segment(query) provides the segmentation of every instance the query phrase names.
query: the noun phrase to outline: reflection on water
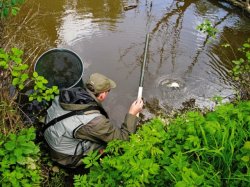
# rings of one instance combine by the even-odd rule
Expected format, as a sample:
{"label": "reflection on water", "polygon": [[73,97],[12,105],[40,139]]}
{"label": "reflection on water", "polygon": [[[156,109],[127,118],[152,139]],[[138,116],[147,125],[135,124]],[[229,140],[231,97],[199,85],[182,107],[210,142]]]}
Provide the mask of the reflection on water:
{"label": "reflection on water", "polygon": [[[36,0],[40,6],[39,21],[38,26],[43,34],[47,34],[51,43],[55,46],[69,48],[78,53],[85,62],[85,68],[84,79],[94,72],[106,74],[117,82],[118,86],[110,95],[105,105],[108,109],[114,121],[121,122],[131,102],[136,98],[140,75],[140,68],[143,56],[144,44],[146,32],[150,32],[148,63],[146,68],[143,97],[147,100],[158,99],[160,105],[166,108],[180,108],[183,102],[191,98],[195,99],[197,105],[208,107],[212,105],[210,100],[213,96],[218,95],[225,97],[231,96],[234,92],[234,82],[230,79],[229,71],[232,67],[231,60],[239,56],[236,50],[232,51],[230,47],[226,49],[220,46],[225,43],[230,43],[233,49],[237,49],[250,35],[250,20],[231,6],[217,1],[197,0],[161,0],[153,1],[150,9],[150,0],[128,1],[139,5],[130,11],[123,11],[124,1],[120,0],[85,0],[81,1],[73,0],[56,0],[52,2],[47,0]],[[196,26],[203,22],[207,17],[219,31],[217,39],[210,42],[208,36],[196,31]],[[168,81],[175,81],[181,85],[179,89],[173,89],[166,86]]]}
{"label": "reflection on water", "polygon": [[76,42],[82,38],[89,39],[89,40],[93,37],[104,34],[102,32],[107,29],[110,30],[115,30],[116,26],[116,23],[121,16],[121,11],[122,9],[121,2],[116,0],[100,0],[96,1],[90,0],[79,1],[75,0],[74,2],[69,1],[65,3],[64,7],[64,11],[62,15],[59,19],[60,24],[57,28],[58,38],[57,42],[61,44],[65,43],[66,44],[70,44]]}

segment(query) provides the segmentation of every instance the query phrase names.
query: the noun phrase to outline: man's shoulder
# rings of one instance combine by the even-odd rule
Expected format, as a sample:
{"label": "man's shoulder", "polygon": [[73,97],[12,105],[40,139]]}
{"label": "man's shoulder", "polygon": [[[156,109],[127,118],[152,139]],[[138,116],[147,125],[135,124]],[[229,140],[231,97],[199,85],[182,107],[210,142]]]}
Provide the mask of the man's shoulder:
{"label": "man's shoulder", "polygon": [[101,115],[99,115],[95,117],[87,124],[85,125],[93,125],[91,126],[96,125],[100,125],[108,123],[109,121],[105,116],[99,113]]}

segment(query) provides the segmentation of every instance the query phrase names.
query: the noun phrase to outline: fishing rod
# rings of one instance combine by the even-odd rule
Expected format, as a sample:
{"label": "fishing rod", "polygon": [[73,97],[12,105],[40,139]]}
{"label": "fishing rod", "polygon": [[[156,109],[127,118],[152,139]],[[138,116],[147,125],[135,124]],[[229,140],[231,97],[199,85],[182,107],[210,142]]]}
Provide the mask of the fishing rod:
{"label": "fishing rod", "polygon": [[[137,98],[140,99],[142,98],[143,86],[144,78],[145,68],[147,60],[148,47],[149,43],[149,34],[150,36],[149,32],[151,19],[152,3],[152,0],[151,0],[149,6],[149,11],[147,8],[147,15],[148,13],[147,18],[148,16],[147,23],[147,32],[145,42],[144,52],[144,56],[142,65],[141,70],[139,86],[138,90],[138,94]],[[146,5],[148,5],[148,3],[146,0]]]}
{"label": "fishing rod", "polygon": [[141,69],[140,79],[138,91],[138,95],[137,98],[140,99],[142,98],[143,86],[144,79],[145,69],[146,64],[147,60],[147,56],[149,41],[149,32],[148,34],[147,32],[145,41],[144,56],[143,61]]}

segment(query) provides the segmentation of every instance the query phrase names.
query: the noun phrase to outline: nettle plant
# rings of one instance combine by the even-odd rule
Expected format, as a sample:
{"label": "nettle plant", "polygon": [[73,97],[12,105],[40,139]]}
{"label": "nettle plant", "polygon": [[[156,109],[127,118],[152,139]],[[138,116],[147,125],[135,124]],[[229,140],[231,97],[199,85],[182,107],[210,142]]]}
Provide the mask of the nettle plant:
{"label": "nettle plant", "polygon": [[2,187],[16,186],[14,187],[23,186],[28,187],[39,186],[40,181],[41,179],[40,174],[40,168],[38,164],[39,156],[39,146],[34,144],[35,136],[35,128],[28,128],[26,129],[22,129],[19,133],[15,134],[12,133],[7,136],[0,134],[0,179]]}
{"label": "nettle plant", "polygon": [[250,37],[242,46],[242,47],[237,50],[241,51],[243,53],[243,57],[239,59],[235,60],[232,61],[232,62],[234,65],[232,72],[235,80],[241,80],[242,83],[246,83],[248,84],[250,80]]}
{"label": "nettle plant", "polygon": [[131,135],[129,141],[123,141],[117,140],[110,142],[105,150],[104,157],[93,152],[83,159],[86,168],[90,168],[90,173],[83,175],[75,175],[74,180],[75,187],[94,186],[106,187],[115,186],[139,186],[174,186],[178,187],[201,186],[223,186],[248,187],[250,182],[250,102],[246,101],[235,104],[226,104],[218,106],[213,112],[210,112],[205,115],[199,112],[189,112],[176,118],[167,125],[160,119],[154,119],[142,126],[136,134]]}
{"label": "nettle plant", "polygon": [[[2,49],[0,49],[0,68],[4,70],[6,75],[5,74],[5,78],[12,77],[12,84],[16,89],[16,91],[22,91],[25,87],[26,86],[32,82],[34,83],[34,86],[32,90],[31,94],[29,94],[29,101],[37,100],[39,102],[45,101],[49,101],[53,100],[55,96],[59,93],[58,87],[54,86],[51,88],[45,87],[48,82],[43,76],[39,76],[37,72],[33,73],[32,77],[29,77],[28,71],[29,67],[28,65],[23,63],[22,59],[23,51],[16,48],[11,48],[11,52],[7,53]],[[19,92],[16,92],[16,97],[18,93]]]}
{"label": "nettle plant", "polygon": [[1,0],[0,3],[0,18],[3,19],[9,17],[11,15],[12,15],[16,16],[20,9],[20,6],[26,1],[24,0]]}

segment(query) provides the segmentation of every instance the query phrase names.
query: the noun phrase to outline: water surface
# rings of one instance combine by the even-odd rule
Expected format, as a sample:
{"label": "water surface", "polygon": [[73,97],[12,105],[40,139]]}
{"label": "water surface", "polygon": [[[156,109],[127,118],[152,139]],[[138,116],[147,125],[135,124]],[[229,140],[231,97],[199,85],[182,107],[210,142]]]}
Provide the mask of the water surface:
{"label": "water surface", "polygon": [[[234,84],[228,71],[232,68],[231,60],[239,56],[236,50],[250,35],[250,19],[240,10],[227,4],[216,1],[200,0],[158,0],[152,1],[152,7],[149,0],[130,1],[112,0],[84,0],[80,1],[74,0],[36,0],[35,2],[30,0],[23,8],[20,16],[24,16],[31,8],[36,15],[25,25],[25,29],[19,37],[24,40],[31,50],[38,46],[32,44],[38,40],[44,47],[40,50],[35,52],[37,56],[49,48],[58,47],[67,48],[73,50],[83,59],[85,67],[84,80],[92,73],[97,72],[104,74],[115,80],[118,86],[112,91],[104,104],[113,122],[121,123],[131,103],[137,96],[145,38],[146,34],[150,32],[150,38],[148,56],[148,63],[146,67],[143,96],[147,102],[159,101],[159,106],[166,110],[182,107],[182,103],[194,97],[197,107],[210,107],[214,105],[210,98],[218,95],[229,99],[234,93]],[[196,30],[197,25],[201,24],[205,19],[209,19],[219,31],[215,40],[211,40],[205,35]],[[234,51],[220,47],[225,43],[230,43]],[[180,88],[172,88],[167,85],[173,81],[179,84]],[[137,8],[125,11],[124,6],[136,4]],[[144,113],[148,114],[145,109]]]}

